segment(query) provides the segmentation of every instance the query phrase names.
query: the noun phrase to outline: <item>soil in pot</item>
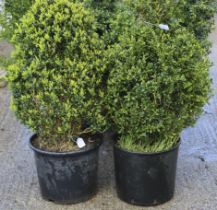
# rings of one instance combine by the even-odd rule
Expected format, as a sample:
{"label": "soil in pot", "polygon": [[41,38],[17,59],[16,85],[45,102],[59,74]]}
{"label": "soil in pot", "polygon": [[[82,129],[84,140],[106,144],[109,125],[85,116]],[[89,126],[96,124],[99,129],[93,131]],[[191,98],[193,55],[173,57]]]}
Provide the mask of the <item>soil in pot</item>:
{"label": "soil in pot", "polygon": [[34,152],[36,165],[38,176],[41,194],[44,199],[58,203],[68,204],[81,202],[89,199],[96,194],[97,190],[97,182],[98,160],[98,154],[99,146],[101,145],[102,139],[97,138],[95,142],[88,146],[88,148],[82,149],[77,151],[61,152],[46,151],[38,148],[33,145],[37,138],[37,135],[33,135],[30,140],[30,146]]}
{"label": "soil in pot", "polygon": [[76,143],[76,139],[72,140],[73,139],[61,139],[59,142],[55,143],[51,141],[47,141],[46,139],[42,139],[41,137],[37,136],[32,143],[33,146],[41,150],[52,152],[68,152],[81,151],[88,150],[95,147],[95,144],[99,144],[97,142],[101,140],[102,138],[102,134],[99,133],[92,135],[88,133],[84,133],[79,136],[80,137],[84,140],[86,146],[80,149]]}
{"label": "soil in pot", "polygon": [[173,197],[174,193],[176,172],[177,159],[178,155],[179,144],[169,151],[154,153],[140,153],[132,152],[122,149],[115,145],[114,150],[115,165],[116,181],[117,192],[120,199],[128,203],[136,205],[147,206],[151,206],[158,205],[164,203],[168,201]]}

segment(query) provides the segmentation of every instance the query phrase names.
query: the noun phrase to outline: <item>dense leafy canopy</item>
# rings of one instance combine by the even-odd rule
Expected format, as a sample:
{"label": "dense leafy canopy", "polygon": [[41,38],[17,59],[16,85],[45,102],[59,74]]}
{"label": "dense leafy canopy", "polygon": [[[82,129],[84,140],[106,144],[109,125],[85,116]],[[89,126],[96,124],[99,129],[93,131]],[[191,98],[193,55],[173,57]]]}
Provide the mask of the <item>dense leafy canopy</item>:
{"label": "dense leafy canopy", "polygon": [[58,0],[46,1],[36,0],[36,2],[29,12],[23,17],[15,33],[13,40],[16,48],[16,52],[14,57],[16,62],[8,69],[8,76],[13,94],[12,106],[20,120],[39,134],[42,139],[52,141],[57,144],[59,142],[88,131],[90,132],[99,131],[105,127],[105,121],[102,112],[101,98],[104,96],[102,89],[103,84],[101,79],[105,68],[104,64],[103,51],[104,46],[96,31],[96,25],[94,17],[89,10],[84,7],[82,3],[73,3],[67,0]]}
{"label": "dense leafy canopy", "polygon": [[135,16],[140,20],[146,21],[157,24],[162,23],[170,25],[175,23],[179,23],[181,27],[185,27],[186,28],[195,35],[197,39],[201,40],[201,45],[208,50],[210,45],[207,39],[208,35],[213,28],[214,24],[214,16],[217,11],[217,0],[180,0],[176,1],[172,0],[167,0],[162,3],[161,1],[157,0],[122,0],[123,5],[127,5],[128,9],[133,11]]}
{"label": "dense leafy canopy", "polygon": [[32,4],[33,4],[34,0],[5,0],[3,11],[0,16],[0,25],[2,26],[3,30],[0,34],[1,37],[0,38],[6,38],[9,40],[10,40],[16,28],[16,24],[19,23],[20,18],[25,14]]}
{"label": "dense leafy canopy", "polygon": [[[190,33],[185,28],[181,27],[175,23],[170,25],[170,31],[162,31],[161,29],[143,23],[136,18],[129,18],[132,14],[125,10],[117,15],[117,21],[112,24],[112,34],[119,30],[118,41],[106,52],[110,62],[110,70],[107,83],[107,110],[109,110],[109,116],[120,136],[120,145],[127,149],[150,152],[160,151],[168,149],[175,145],[179,140],[180,133],[184,128],[193,124],[196,118],[202,111],[202,106],[207,102],[210,89],[210,81],[208,71],[210,64],[206,56],[205,49],[202,48],[199,41]],[[124,21],[127,21],[125,29],[123,25]],[[122,33],[119,32],[122,27]]]}
{"label": "dense leafy canopy", "polygon": [[[166,0],[163,4],[158,1],[145,0],[124,0],[120,1],[112,0],[34,0],[35,3],[16,27],[11,30],[14,35],[13,42],[16,48],[15,61],[8,70],[8,77],[13,95],[12,107],[21,121],[38,133],[43,140],[55,144],[59,144],[67,139],[85,132],[92,132],[104,130],[110,126],[116,129],[120,135],[119,144],[124,148],[137,151],[154,152],[169,149],[179,141],[179,136],[182,129],[193,124],[196,118],[202,111],[202,107],[208,100],[210,88],[210,81],[208,71],[210,64],[207,57],[208,42],[207,37],[213,25],[213,18],[216,8],[213,0],[202,1]],[[164,23],[169,25],[170,31],[165,31],[144,22],[156,24]],[[16,21],[28,10],[22,11]],[[29,8],[28,2],[25,8]]]}

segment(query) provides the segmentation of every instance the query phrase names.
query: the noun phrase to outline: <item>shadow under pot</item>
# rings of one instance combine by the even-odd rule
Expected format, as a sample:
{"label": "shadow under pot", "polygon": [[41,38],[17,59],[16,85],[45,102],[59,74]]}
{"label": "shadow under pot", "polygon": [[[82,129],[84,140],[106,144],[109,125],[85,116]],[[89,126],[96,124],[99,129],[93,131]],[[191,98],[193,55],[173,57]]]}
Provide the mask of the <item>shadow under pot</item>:
{"label": "shadow under pot", "polygon": [[153,206],[157,205],[162,204],[168,201],[173,197],[174,193],[176,173],[176,169],[178,153],[180,142],[175,147],[167,151],[154,153],[142,153],[132,152],[119,148],[116,144],[114,147],[115,174],[116,178],[116,185],[118,197],[122,200],[126,202],[134,205],[147,206]]}
{"label": "shadow under pot", "polygon": [[37,171],[41,194],[44,199],[58,203],[67,204],[72,204],[81,202],[89,199],[96,194],[97,190],[97,184],[98,162],[98,154],[99,148],[102,142],[102,138],[98,140],[91,149],[85,149],[73,152],[48,152],[37,148],[32,144],[37,137],[37,135],[33,135],[30,139],[29,143],[30,147],[34,152],[35,159]]}

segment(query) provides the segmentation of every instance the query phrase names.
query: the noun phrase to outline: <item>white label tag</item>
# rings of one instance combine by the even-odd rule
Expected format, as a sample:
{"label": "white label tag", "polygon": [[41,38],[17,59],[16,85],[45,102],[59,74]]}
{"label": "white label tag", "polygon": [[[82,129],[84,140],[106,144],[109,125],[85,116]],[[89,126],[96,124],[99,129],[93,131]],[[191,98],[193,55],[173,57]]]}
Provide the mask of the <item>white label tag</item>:
{"label": "white label tag", "polygon": [[78,147],[81,148],[85,147],[86,145],[83,139],[84,138],[77,138],[76,142]]}
{"label": "white label tag", "polygon": [[168,31],[169,30],[169,26],[164,24],[159,24],[159,27],[160,29]]}

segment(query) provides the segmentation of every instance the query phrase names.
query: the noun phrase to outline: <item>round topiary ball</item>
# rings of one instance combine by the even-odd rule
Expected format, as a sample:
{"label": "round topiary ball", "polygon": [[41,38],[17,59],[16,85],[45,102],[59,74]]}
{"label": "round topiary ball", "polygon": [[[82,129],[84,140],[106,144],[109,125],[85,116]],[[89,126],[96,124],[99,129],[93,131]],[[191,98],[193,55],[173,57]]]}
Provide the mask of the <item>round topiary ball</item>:
{"label": "round topiary ball", "polygon": [[102,56],[104,47],[96,32],[96,25],[94,17],[92,13],[80,3],[74,3],[69,0],[60,0],[46,1],[36,0],[35,4],[31,7],[28,13],[23,17],[13,38],[16,49],[14,57],[15,61],[9,68],[8,73],[8,77],[13,96],[12,97],[12,107],[20,120],[38,134],[41,140],[40,145],[48,147],[55,144],[59,149],[63,142],[87,132],[93,133],[104,128],[106,123],[102,113],[101,99],[104,95],[102,90],[103,86],[102,78],[105,68],[104,61]]}
{"label": "round topiary ball", "polygon": [[112,46],[107,52],[110,62],[110,71],[107,82],[107,110],[109,110],[109,116],[119,134],[119,145],[123,148],[134,151],[151,152],[163,151],[171,148],[178,143],[181,131],[185,128],[194,124],[197,116],[201,114],[203,105],[207,102],[210,89],[210,80],[208,72],[210,64],[206,56],[206,52],[195,37],[184,28],[178,27],[170,25],[170,31],[164,31],[154,26],[142,23],[135,20],[134,24],[132,20],[131,28],[127,27],[118,37],[118,42]]}

